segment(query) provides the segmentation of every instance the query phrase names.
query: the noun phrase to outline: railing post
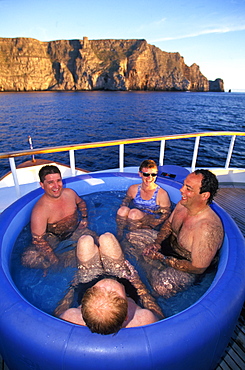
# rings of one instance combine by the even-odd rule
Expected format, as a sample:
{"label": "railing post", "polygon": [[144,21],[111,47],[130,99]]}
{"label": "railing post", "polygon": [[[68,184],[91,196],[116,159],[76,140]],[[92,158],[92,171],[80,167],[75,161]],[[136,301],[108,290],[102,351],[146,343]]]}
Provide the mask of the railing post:
{"label": "railing post", "polygon": [[197,157],[199,145],[200,140],[200,136],[197,136],[195,140],[195,144],[193,154],[192,162],[191,166],[191,170],[192,172],[195,171]]}
{"label": "railing post", "polygon": [[70,163],[71,173],[72,176],[75,176],[75,159],[74,150],[69,150]]}
{"label": "railing post", "polygon": [[20,188],[17,175],[16,167],[14,158],[9,158],[9,161],[12,174],[15,186],[17,198],[18,197],[19,199],[20,195]]}
{"label": "railing post", "polygon": [[159,163],[159,166],[162,166],[163,164],[165,149],[165,140],[161,140],[160,147]]}
{"label": "railing post", "polygon": [[124,172],[124,144],[120,144],[119,147],[119,170],[120,172]]}
{"label": "railing post", "polygon": [[229,167],[230,162],[232,154],[235,141],[236,137],[236,135],[232,136],[231,139],[230,144],[226,160],[225,169],[228,169]]}

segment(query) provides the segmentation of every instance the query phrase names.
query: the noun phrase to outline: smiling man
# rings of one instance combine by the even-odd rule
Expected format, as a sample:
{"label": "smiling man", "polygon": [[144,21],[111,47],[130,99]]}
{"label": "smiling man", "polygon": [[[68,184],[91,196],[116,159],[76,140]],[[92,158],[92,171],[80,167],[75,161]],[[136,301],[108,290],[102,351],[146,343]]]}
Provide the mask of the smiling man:
{"label": "smiling man", "polygon": [[58,259],[53,249],[54,244],[56,247],[58,242],[68,238],[77,230],[80,230],[78,238],[87,226],[87,209],[85,201],[80,198],[72,189],[67,188],[63,188],[63,185],[60,170],[55,165],[46,165],[39,170],[40,185],[44,191],[44,193],[34,206],[31,217],[32,245],[25,250],[22,256],[22,264],[29,267],[36,268],[45,268],[57,263]]}
{"label": "smiling man", "polygon": [[144,255],[150,258],[163,260],[165,264],[183,272],[194,274],[201,274],[213,263],[222,244],[224,233],[221,221],[217,214],[213,211],[210,205],[218,189],[218,181],[215,175],[211,172],[207,170],[197,170],[187,176],[180,191],[182,197],[169,218],[162,227],[154,243],[147,246],[144,251]]}

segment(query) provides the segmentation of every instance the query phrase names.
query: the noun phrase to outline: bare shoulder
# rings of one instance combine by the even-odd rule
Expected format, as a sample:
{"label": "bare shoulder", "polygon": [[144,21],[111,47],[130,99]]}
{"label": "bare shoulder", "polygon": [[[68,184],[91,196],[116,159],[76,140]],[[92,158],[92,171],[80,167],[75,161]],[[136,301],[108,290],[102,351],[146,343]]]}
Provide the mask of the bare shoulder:
{"label": "bare shoulder", "polygon": [[82,317],[81,310],[81,308],[79,307],[77,308],[71,308],[67,310],[62,314],[61,313],[60,318],[66,321],[80,325],[86,326],[84,325],[86,325]]}
{"label": "bare shoulder", "polygon": [[205,217],[202,217],[196,224],[196,229],[198,232],[199,238],[203,237],[205,237],[206,242],[208,240],[214,244],[216,243],[220,244],[222,242],[224,234],[223,227],[222,223],[218,215],[210,208],[210,210]]}
{"label": "bare shoulder", "polygon": [[137,192],[139,184],[136,184],[132,185],[128,188],[127,193],[127,195],[132,197],[133,198],[134,198]]}
{"label": "bare shoulder", "polygon": [[210,207],[208,211],[208,212],[203,214],[199,221],[199,222],[203,227],[208,229],[209,228],[215,228],[220,227],[223,229],[222,223],[220,218]]}
{"label": "bare shoulder", "polygon": [[167,191],[160,187],[158,194],[158,199],[161,206],[169,206],[171,205],[168,193],[167,192]]}
{"label": "bare shoulder", "polygon": [[74,198],[77,194],[73,189],[67,188],[63,188],[63,193],[68,196],[74,196]]}
{"label": "bare shoulder", "polygon": [[73,190],[69,188],[63,188],[63,192],[62,193],[64,198],[69,199],[75,200],[76,203],[78,203],[82,200],[81,199],[74,190]]}
{"label": "bare shoulder", "polygon": [[155,315],[149,310],[148,309],[138,308],[136,312],[136,316],[138,323],[137,327],[138,326],[151,324],[158,321],[159,321]]}
{"label": "bare shoulder", "polygon": [[34,208],[37,207],[39,207],[43,205],[44,202],[45,204],[45,197],[46,199],[45,194],[44,194],[38,199],[39,200],[35,203]]}
{"label": "bare shoulder", "polygon": [[47,212],[46,202],[45,198],[46,200],[45,194],[41,196],[34,206],[32,211],[32,215],[39,214],[40,212],[45,213],[46,210]]}
{"label": "bare shoulder", "polygon": [[128,310],[128,317],[129,321],[127,323],[126,327],[134,327],[141,326],[153,323],[158,321],[158,319],[150,310],[139,307],[132,299],[128,297],[128,305],[129,303]]}
{"label": "bare shoulder", "polygon": [[193,266],[200,268],[205,270],[209,265],[222,245],[224,234],[223,227],[221,221],[217,215],[212,213],[213,211],[208,213],[200,218],[195,225],[193,229],[193,235],[191,251],[192,255],[192,262]]}

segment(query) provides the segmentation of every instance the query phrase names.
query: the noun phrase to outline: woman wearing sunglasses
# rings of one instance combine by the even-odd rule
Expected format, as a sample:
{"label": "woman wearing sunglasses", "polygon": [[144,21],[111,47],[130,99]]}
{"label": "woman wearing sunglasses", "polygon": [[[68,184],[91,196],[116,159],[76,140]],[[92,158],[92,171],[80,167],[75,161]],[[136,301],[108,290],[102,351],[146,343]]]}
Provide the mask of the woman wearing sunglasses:
{"label": "woman wearing sunglasses", "polygon": [[158,169],[154,160],[144,160],[139,167],[139,175],[142,181],[141,184],[136,184],[130,186],[120,208],[117,213],[118,238],[121,239],[123,234],[123,229],[127,226],[129,230],[144,229],[153,229],[164,222],[169,217],[171,209],[171,203],[167,192],[158,185],[156,183]]}

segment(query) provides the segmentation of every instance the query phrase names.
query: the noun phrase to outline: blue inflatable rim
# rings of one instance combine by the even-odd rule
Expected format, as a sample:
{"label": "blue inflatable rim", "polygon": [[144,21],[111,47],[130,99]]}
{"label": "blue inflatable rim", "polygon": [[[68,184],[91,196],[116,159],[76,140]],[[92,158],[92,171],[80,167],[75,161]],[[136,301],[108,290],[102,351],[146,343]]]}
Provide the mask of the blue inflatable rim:
{"label": "blue inflatable rim", "polygon": [[[1,277],[0,293],[2,297],[0,312],[1,334],[4,341],[0,345],[0,352],[8,358],[11,354],[11,346],[19,336],[19,331],[24,332],[25,347],[29,345],[29,349],[22,349],[31,362],[35,363],[33,352],[37,358],[36,350],[30,350],[33,343],[33,332],[38,343],[38,332],[40,337],[37,347],[43,345],[44,330],[52,325],[52,335],[50,333],[49,350],[59,356],[56,360],[49,358],[50,363],[54,362],[53,369],[58,369],[62,361],[62,366],[70,361],[73,355],[74,367],[77,360],[82,354],[88,357],[85,367],[91,368],[91,362],[95,357],[98,362],[108,356],[113,356],[114,367],[121,357],[117,360],[114,355],[114,349],[116,345],[122,346],[123,342],[123,363],[131,367],[133,359],[140,354],[142,363],[141,369],[156,368],[158,363],[176,363],[176,370],[184,357],[187,366],[191,369],[193,365],[203,357],[205,366],[214,366],[227,344],[245,297],[245,276],[244,272],[245,252],[243,236],[230,216],[220,207],[216,203],[212,204],[213,208],[221,218],[225,231],[225,238],[222,248],[218,271],[212,284],[205,294],[194,304],[178,314],[154,324],[139,328],[123,329],[115,336],[102,336],[90,333],[88,328],[68,323],[44,313],[29,303],[19,292],[12,280],[9,269],[10,257],[14,243],[23,226],[23,222],[27,223],[33,206],[39,196],[43,193],[42,189],[37,189],[23,197],[12,205],[0,215],[0,220],[2,232],[0,236],[1,256],[0,279]],[[115,187],[120,179],[125,180],[125,190],[128,186],[128,180],[137,181],[139,177],[135,174],[111,173],[86,174],[64,180],[64,186],[71,187],[75,190],[78,183],[85,180],[101,179],[106,183],[115,181]],[[164,187],[171,188],[176,192],[181,185],[171,180],[158,178],[158,183]],[[22,318],[28,313],[31,327],[23,329],[23,323],[16,323],[16,311]],[[59,332],[60,343],[52,349],[52,342],[55,336],[54,332]],[[191,345],[187,348],[182,342],[192,336]],[[100,348],[101,354],[92,354],[94,348]],[[81,341],[81,332],[83,332],[82,348],[76,343]],[[63,359],[61,360],[56,348],[63,353]],[[9,329],[12,333],[10,340],[6,334]],[[166,353],[162,353],[162,342],[166,348]],[[179,355],[179,360],[176,359],[176,350]],[[64,342],[66,342],[66,348],[64,353]],[[190,363],[186,357],[191,356]],[[208,357],[205,348],[210,352]],[[110,368],[109,361],[106,365]],[[180,347],[180,339],[183,347]],[[107,351],[107,356],[103,353]],[[156,359],[152,358],[156,355]]]}

